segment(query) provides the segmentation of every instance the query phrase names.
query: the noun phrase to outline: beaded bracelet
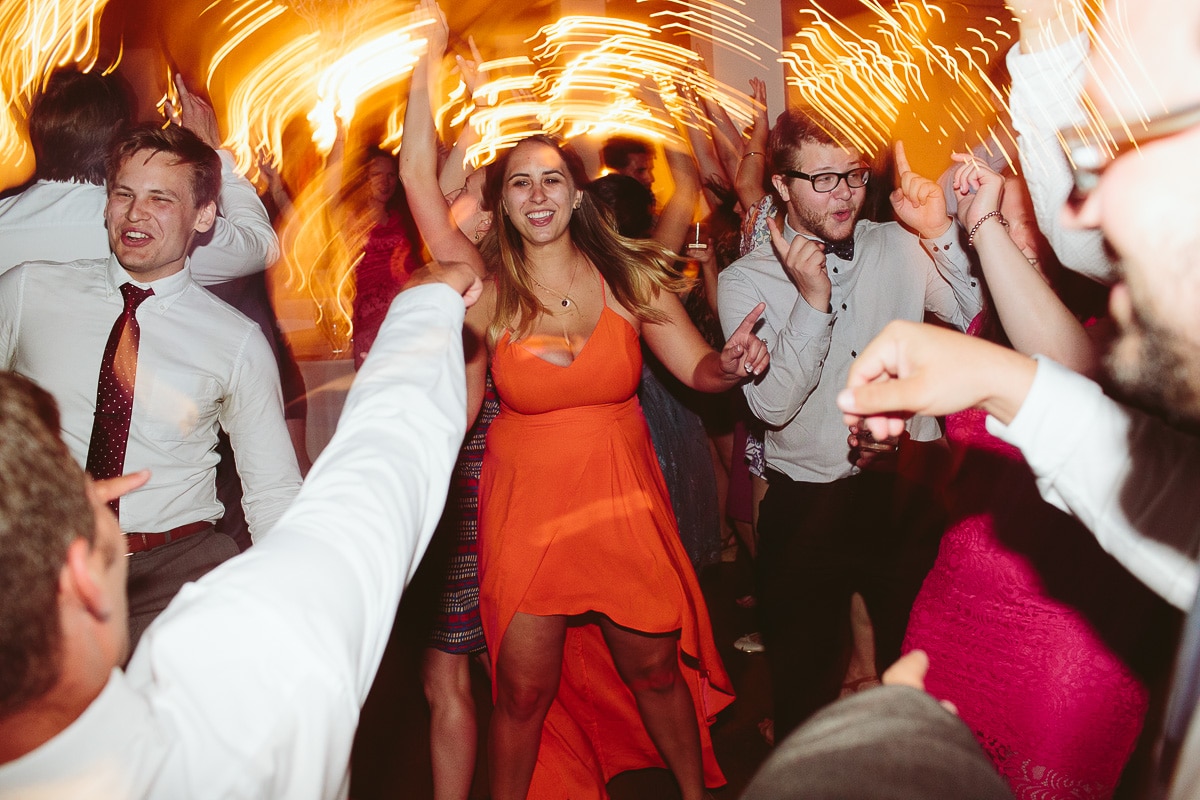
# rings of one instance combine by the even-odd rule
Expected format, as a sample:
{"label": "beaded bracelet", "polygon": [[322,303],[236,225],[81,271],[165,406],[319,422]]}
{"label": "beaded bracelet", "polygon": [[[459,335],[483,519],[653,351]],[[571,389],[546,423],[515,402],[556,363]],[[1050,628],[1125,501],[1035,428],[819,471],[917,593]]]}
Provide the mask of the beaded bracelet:
{"label": "beaded bracelet", "polygon": [[968,246],[973,247],[973,241],[976,234],[981,225],[989,219],[993,217],[998,217],[1000,222],[1006,229],[1010,226],[999,210],[994,210],[984,215],[974,224],[969,233],[968,238]]}

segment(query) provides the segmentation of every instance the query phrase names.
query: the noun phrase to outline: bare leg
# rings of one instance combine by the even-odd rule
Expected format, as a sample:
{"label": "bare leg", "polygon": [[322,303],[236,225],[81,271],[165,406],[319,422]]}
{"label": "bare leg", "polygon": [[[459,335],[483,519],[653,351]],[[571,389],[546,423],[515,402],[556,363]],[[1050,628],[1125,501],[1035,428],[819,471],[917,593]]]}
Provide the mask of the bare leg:
{"label": "bare leg", "polygon": [[605,618],[600,626],[621,678],[634,694],[643,722],[651,739],[678,782],[683,800],[700,800],[706,796],[704,784],[699,732],[693,700],[679,668],[678,657],[678,636],[651,636],[620,627]]}
{"label": "bare leg", "polygon": [[422,664],[422,678],[425,695],[430,707],[430,746],[435,800],[465,800],[469,795],[475,766],[477,745],[476,711],[471,686],[469,655],[446,653],[435,648],[426,648]]}
{"label": "bare leg", "polygon": [[565,616],[536,616],[517,612],[504,635],[496,665],[496,703],[489,730],[488,745],[492,800],[526,800],[539,748],[544,718],[557,692],[561,671],[566,625]]}

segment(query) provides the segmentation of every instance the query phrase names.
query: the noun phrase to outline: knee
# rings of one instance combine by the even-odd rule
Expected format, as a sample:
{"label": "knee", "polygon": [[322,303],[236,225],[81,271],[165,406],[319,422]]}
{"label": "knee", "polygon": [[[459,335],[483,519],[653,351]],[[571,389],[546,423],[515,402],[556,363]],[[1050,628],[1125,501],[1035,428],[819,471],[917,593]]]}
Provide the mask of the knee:
{"label": "knee", "polygon": [[622,677],[628,688],[635,694],[648,693],[669,694],[682,679],[677,661],[673,654],[671,658],[658,658],[634,665],[622,671]]}
{"label": "knee", "polygon": [[469,666],[466,657],[457,657],[452,660],[444,658],[433,664],[430,659],[424,666],[422,677],[425,698],[433,711],[444,710],[451,711],[473,708],[473,699]]}
{"label": "knee", "polygon": [[518,721],[542,720],[554,698],[557,687],[547,683],[518,679],[507,680],[502,676],[497,676],[496,711],[509,718]]}

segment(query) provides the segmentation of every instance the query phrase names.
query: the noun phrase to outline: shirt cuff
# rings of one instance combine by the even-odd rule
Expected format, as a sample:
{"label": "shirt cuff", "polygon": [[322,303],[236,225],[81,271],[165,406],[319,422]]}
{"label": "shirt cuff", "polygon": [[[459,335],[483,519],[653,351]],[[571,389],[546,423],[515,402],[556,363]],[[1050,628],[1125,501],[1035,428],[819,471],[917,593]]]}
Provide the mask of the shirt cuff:
{"label": "shirt cuff", "polygon": [[799,295],[789,315],[787,329],[789,335],[803,337],[814,337],[828,335],[835,319],[835,314],[818,311],[814,308],[804,299],[803,295]]}
{"label": "shirt cuff", "polygon": [[962,251],[962,244],[960,238],[961,226],[951,217],[951,225],[942,235],[934,239],[920,238],[920,243],[929,254],[936,257],[941,253],[950,253],[956,250]]}
{"label": "shirt cuff", "polygon": [[[1021,450],[1027,460],[1039,474],[1056,466],[1052,461],[1064,461],[1073,449],[1065,444],[1090,436],[1089,426],[1093,420],[1092,414],[1083,412],[1102,391],[1097,384],[1046,357],[1034,356],[1038,364],[1030,389],[1013,420],[1007,425],[989,415],[985,422],[989,433]],[[1057,454],[1057,458],[1048,458],[1052,454]]]}

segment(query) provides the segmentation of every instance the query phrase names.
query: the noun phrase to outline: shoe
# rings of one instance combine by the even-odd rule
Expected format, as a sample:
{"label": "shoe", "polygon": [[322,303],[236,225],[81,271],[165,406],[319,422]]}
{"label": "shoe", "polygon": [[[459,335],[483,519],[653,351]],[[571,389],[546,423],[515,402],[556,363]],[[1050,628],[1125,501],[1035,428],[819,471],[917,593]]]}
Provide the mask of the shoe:
{"label": "shoe", "polygon": [[753,632],[740,637],[735,641],[733,646],[739,651],[747,653],[760,653],[765,651],[761,633],[757,632]]}

